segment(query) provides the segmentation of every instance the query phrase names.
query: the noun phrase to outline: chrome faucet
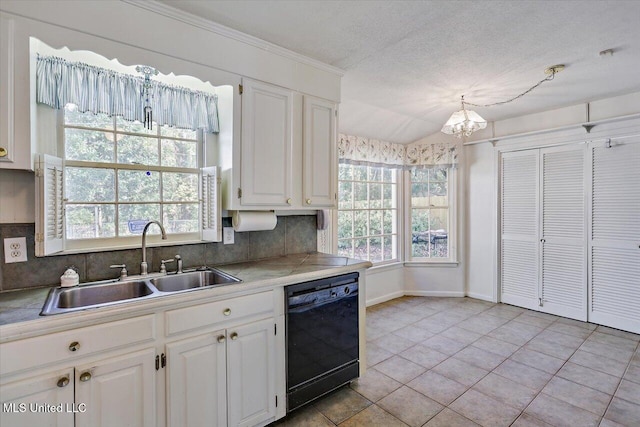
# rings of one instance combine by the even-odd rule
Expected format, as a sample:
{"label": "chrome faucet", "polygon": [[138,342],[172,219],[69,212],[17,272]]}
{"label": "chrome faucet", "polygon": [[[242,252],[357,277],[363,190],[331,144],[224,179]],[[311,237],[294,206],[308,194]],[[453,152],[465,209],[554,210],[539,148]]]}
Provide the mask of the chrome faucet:
{"label": "chrome faucet", "polygon": [[180,255],[176,255],[175,258],[175,259],[177,262],[177,269],[176,274],[180,274],[183,273],[183,263]]}
{"label": "chrome faucet", "polygon": [[143,276],[148,274],[148,265],[146,261],[146,234],[150,226],[155,223],[160,227],[161,232],[163,241],[167,239],[166,235],[165,230],[161,223],[157,221],[153,220],[148,222],[145,226],[142,233],[142,252],[141,273],[139,273]]}

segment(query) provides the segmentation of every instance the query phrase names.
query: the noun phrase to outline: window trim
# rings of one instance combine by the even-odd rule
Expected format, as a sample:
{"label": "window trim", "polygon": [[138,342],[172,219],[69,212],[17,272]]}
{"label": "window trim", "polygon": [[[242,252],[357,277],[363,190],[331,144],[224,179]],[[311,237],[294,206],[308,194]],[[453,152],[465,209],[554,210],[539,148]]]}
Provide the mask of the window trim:
{"label": "window trim", "polygon": [[404,217],[405,226],[404,231],[405,264],[415,266],[421,265],[428,266],[446,266],[459,264],[457,253],[457,232],[458,224],[457,207],[459,187],[458,186],[458,167],[446,167],[448,171],[448,184],[447,188],[448,202],[448,213],[449,229],[448,233],[449,255],[447,258],[438,258],[416,257],[412,257],[412,243],[411,216],[413,208],[411,204],[411,170],[404,171],[404,183],[407,190],[404,194],[405,198],[403,206],[405,208]]}
{"label": "window trim", "polygon": [[[395,197],[396,223],[395,225],[396,229],[396,255],[393,259],[380,261],[370,261],[374,267],[380,267],[397,265],[402,263],[404,259],[404,248],[402,231],[404,230],[404,217],[403,213],[404,187],[402,169],[380,165],[359,165],[349,164],[355,166],[378,167],[391,170],[395,175],[396,194]],[[333,232],[334,241],[332,247],[334,255],[338,253],[338,225],[339,201],[333,212],[332,218],[335,225]],[[339,187],[342,180],[338,179],[338,200],[339,198]],[[338,164],[337,173],[339,173],[340,161]],[[388,236],[388,234],[382,235],[381,233],[380,237]],[[373,181],[363,181],[367,183]],[[380,181],[381,184],[386,181]],[[367,209],[370,210],[378,210],[376,209]]]}

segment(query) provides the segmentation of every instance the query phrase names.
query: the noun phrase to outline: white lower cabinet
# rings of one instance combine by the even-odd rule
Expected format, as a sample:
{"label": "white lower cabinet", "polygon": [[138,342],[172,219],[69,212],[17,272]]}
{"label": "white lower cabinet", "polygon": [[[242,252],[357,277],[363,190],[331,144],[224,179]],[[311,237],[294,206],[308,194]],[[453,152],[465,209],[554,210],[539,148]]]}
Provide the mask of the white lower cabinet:
{"label": "white lower cabinet", "polygon": [[127,426],[154,427],[156,423],[155,369],[154,365],[155,349],[148,349],[137,352],[113,358],[94,364],[75,367],[75,385],[76,405],[86,404],[86,411],[76,413],[76,427],[94,427]]}
{"label": "white lower cabinet", "polygon": [[154,358],[155,349],[152,348],[102,360],[82,366],[53,370],[45,374],[1,385],[2,410],[0,414],[0,425],[16,427],[47,426],[89,426],[94,427],[121,426],[152,427],[156,425],[155,415],[156,408]]}
{"label": "white lower cabinet", "polygon": [[[60,427],[67,426],[72,427],[74,423],[74,412],[67,412],[66,408],[74,405],[74,387],[73,383],[74,373],[73,368],[63,368],[38,376],[0,385],[0,399],[2,403],[2,409],[0,413],[0,425],[16,427],[45,426]],[[63,412],[52,412],[41,406],[45,403],[63,408]]]}
{"label": "white lower cabinet", "polygon": [[276,324],[273,318],[262,320],[166,344],[167,392],[167,426],[172,427],[226,426],[257,426],[273,420],[276,415],[276,405],[277,393],[275,384],[276,362]]}

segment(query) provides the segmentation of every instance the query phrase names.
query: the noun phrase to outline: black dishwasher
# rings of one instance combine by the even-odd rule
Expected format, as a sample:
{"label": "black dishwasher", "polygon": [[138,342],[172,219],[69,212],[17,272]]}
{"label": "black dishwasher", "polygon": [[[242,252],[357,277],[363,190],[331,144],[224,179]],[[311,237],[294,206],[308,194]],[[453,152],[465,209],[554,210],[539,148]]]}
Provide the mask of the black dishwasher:
{"label": "black dishwasher", "polygon": [[293,285],[286,287],[287,379],[287,411],[291,411],[341,386],[358,377],[359,373],[358,288],[358,272],[335,277]]}

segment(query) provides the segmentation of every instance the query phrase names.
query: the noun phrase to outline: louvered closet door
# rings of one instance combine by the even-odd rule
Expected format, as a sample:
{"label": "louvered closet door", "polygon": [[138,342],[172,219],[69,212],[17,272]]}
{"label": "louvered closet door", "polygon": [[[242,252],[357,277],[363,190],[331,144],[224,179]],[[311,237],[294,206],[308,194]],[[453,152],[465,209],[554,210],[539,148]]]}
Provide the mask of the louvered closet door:
{"label": "louvered closet door", "polygon": [[557,147],[540,150],[542,167],[540,186],[542,190],[541,220],[540,259],[541,272],[540,277],[540,311],[585,321],[587,317],[587,267],[586,248],[585,161],[586,147],[582,143],[578,146]]}
{"label": "louvered closet door", "polygon": [[592,186],[590,235],[591,239],[589,247],[590,255],[589,321],[634,332],[640,334],[640,137],[631,138],[611,141],[611,148],[607,148],[607,143],[590,143],[590,150],[592,173]]}
{"label": "louvered closet door", "polygon": [[532,309],[538,309],[539,258],[538,217],[539,187],[539,150],[530,150],[521,152],[503,153],[501,163],[501,298],[502,302],[516,305]]}

